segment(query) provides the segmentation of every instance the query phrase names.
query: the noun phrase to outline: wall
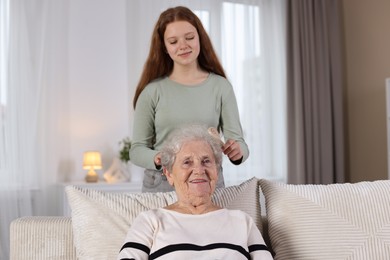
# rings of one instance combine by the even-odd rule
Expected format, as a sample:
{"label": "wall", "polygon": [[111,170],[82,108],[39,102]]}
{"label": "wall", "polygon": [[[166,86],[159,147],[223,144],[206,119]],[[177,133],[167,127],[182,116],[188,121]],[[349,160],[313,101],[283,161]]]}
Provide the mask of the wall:
{"label": "wall", "polygon": [[71,0],[69,11],[69,84],[70,88],[69,93],[70,157],[65,160],[68,165],[68,171],[60,181],[74,181],[83,180],[86,173],[82,168],[82,159],[84,151],[91,150],[97,150],[102,153],[103,169],[96,171],[101,175],[108,169],[119,150],[119,141],[130,134],[130,122],[131,96],[133,92],[129,87],[127,56],[126,21],[126,0],[120,0],[115,1],[105,0],[94,1],[90,0]]}
{"label": "wall", "polygon": [[385,88],[385,79],[390,76],[390,34],[388,28],[390,24],[390,0],[343,0],[344,20],[346,65],[346,127],[347,169],[351,182],[367,180],[387,179],[387,146]]}

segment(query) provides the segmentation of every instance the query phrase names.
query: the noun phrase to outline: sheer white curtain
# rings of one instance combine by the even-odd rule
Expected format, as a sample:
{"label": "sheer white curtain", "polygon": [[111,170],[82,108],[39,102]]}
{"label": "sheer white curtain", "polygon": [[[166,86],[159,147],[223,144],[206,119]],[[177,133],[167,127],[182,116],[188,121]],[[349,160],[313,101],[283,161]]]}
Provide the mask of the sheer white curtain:
{"label": "sheer white curtain", "polygon": [[285,51],[285,8],[284,1],[276,0],[266,1],[230,1],[222,3],[222,33],[221,37],[222,61],[229,79],[232,83],[237,97],[243,130],[250,149],[250,155],[247,161],[238,167],[231,165],[226,159],[224,163],[224,172],[226,172],[227,183],[236,184],[253,176],[270,179],[285,180],[287,167],[286,140],[286,98],[285,94],[286,82],[285,62],[286,58]]}
{"label": "sheer white curtain", "polygon": [[152,29],[161,11],[173,6],[184,5],[192,9],[200,18],[208,31],[217,52],[226,71],[227,76],[233,85],[237,97],[243,130],[250,150],[250,155],[247,161],[239,166],[232,165],[228,160],[224,160],[224,173],[226,184],[231,185],[239,183],[253,176],[284,181],[286,177],[287,162],[286,149],[286,102],[285,91],[286,87],[285,48],[285,0],[247,0],[225,1],[221,0],[205,1],[163,1],[141,0],[139,1],[129,1],[127,9],[129,19],[128,26],[129,51],[128,55],[130,70],[129,81],[131,87],[135,87],[147,55]]}
{"label": "sheer white curtain", "polygon": [[[49,147],[54,129],[50,124],[51,109],[56,109],[50,105],[55,102],[56,96],[53,91],[54,86],[51,72],[57,65],[51,64],[54,39],[57,34],[53,32],[54,20],[59,19],[61,15],[53,13],[53,5],[50,0],[35,0],[31,1],[15,0],[1,0],[0,5],[1,18],[0,27],[1,76],[0,87],[1,122],[0,136],[0,259],[9,259],[9,225],[11,221],[19,217],[33,215],[48,215],[52,213],[48,206],[50,200],[56,197],[51,185],[56,182],[56,177],[51,170],[51,160],[54,150]],[[57,60],[58,64],[62,62]]]}

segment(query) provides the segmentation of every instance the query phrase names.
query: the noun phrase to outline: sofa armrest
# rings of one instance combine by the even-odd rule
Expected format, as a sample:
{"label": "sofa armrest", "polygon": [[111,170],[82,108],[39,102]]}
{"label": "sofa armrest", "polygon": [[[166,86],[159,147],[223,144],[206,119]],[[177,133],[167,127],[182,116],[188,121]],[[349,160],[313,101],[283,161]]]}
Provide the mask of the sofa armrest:
{"label": "sofa armrest", "polygon": [[10,230],[10,260],[33,259],[65,259],[69,260],[76,259],[76,252],[74,247],[73,238],[72,226],[70,217],[47,217],[36,216],[32,217],[24,217],[16,219],[11,223]]}

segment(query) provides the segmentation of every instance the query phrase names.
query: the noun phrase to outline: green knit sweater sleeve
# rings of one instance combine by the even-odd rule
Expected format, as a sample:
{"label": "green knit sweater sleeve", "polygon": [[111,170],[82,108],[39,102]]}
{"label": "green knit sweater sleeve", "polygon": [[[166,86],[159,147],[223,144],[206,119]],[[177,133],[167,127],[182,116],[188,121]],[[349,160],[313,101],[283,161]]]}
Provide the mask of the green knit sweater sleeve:
{"label": "green knit sweater sleeve", "polygon": [[227,81],[227,87],[223,88],[225,89],[224,94],[222,98],[220,122],[220,127],[224,137],[225,141],[231,139],[237,141],[240,145],[243,155],[242,160],[237,162],[232,162],[237,165],[243,163],[249,156],[249,149],[244,139],[243,134],[242,125],[241,127],[239,112],[235,95],[234,91],[232,86]]}
{"label": "green knit sweater sleeve", "polygon": [[130,151],[130,158],[131,162],[138,166],[148,169],[156,169],[154,162],[154,158],[158,152],[154,149],[155,135],[155,128],[154,124],[155,114],[155,107],[157,103],[156,96],[153,96],[153,94],[147,87],[141,94],[138,99],[137,104],[134,115],[134,125],[133,130],[132,145]]}

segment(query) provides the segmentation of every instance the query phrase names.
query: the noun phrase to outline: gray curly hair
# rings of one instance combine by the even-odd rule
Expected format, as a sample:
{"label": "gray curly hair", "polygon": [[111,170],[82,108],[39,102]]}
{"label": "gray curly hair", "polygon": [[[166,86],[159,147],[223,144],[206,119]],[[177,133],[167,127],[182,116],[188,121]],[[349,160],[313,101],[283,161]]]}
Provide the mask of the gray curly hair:
{"label": "gray curly hair", "polygon": [[218,170],[222,164],[222,151],[220,143],[216,138],[211,136],[208,131],[207,127],[203,125],[192,125],[185,125],[181,127],[176,129],[172,132],[164,143],[162,149],[160,150],[161,154],[161,162],[162,166],[171,171],[176,158],[176,155],[180,150],[184,144],[190,141],[199,140],[205,141],[206,143],[210,145],[214,155],[217,168]]}

